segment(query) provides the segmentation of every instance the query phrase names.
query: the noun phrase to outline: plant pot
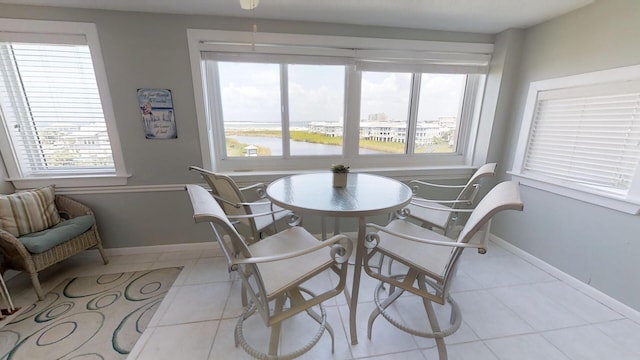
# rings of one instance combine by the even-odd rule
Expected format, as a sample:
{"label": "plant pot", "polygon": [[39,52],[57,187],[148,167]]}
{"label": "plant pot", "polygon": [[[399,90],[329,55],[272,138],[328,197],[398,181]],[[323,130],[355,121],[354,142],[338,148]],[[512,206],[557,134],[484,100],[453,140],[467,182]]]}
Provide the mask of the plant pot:
{"label": "plant pot", "polygon": [[334,173],[333,176],[333,187],[340,188],[346,187],[348,174],[346,173]]}

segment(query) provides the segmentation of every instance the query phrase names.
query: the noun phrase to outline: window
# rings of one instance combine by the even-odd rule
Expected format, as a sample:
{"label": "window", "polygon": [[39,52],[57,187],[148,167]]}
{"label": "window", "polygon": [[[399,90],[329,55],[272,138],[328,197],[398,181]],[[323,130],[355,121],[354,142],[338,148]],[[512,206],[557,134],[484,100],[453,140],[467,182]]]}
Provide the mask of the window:
{"label": "window", "polygon": [[461,111],[464,99],[467,74],[394,73],[390,72],[362,72],[360,139],[359,155],[382,153],[398,154],[457,153],[458,128],[462,117]]}
{"label": "window", "polygon": [[478,125],[478,106],[492,46],[484,44],[476,49],[473,45],[461,43],[440,43],[282,34],[252,34],[253,43],[248,42],[243,33],[189,30],[189,35],[194,71],[194,90],[201,95],[204,106],[199,118],[204,164],[218,171],[276,171],[326,169],[334,162],[348,163],[352,168],[384,168],[469,165],[467,160],[473,158],[473,127]]}
{"label": "window", "polygon": [[[634,213],[638,211],[632,203],[639,203],[640,183],[638,162],[640,162],[640,67],[630,67],[571,77],[538,82],[531,85],[518,152],[517,164],[513,173],[531,183],[544,183],[557,187],[556,192],[567,195],[572,195],[580,199],[592,199],[591,202]],[[579,193],[596,195],[609,201],[587,196]]]}
{"label": "window", "polygon": [[[345,66],[326,65],[224,62],[217,62],[218,84],[221,96],[221,107],[226,147],[226,158],[249,156],[281,156],[285,153],[292,156],[301,155],[314,156],[341,153],[342,132],[335,130],[325,140],[326,128],[337,129],[342,127],[345,73]],[[288,111],[281,111],[282,104],[286,104]],[[284,122],[288,123],[287,131],[283,131]],[[317,146],[323,143],[331,146]]]}
{"label": "window", "polygon": [[[118,142],[112,118],[106,116],[112,112],[105,92],[105,84],[99,84],[99,80],[104,78],[102,64],[96,61],[98,54],[96,28],[90,24],[74,24],[32,21],[0,20],[0,112],[4,131],[0,131],[4,143],[0,149],[7,165],[10,178],[18,188],[34,186],[54,182],[59,186],[76,185],[121,184],[124,171],[119,149],[114,149]],[[16,27],[23,27],[28,23],[33,25],[28,32],[10,31]],[[59,35],[48,35],[45,31]]]}

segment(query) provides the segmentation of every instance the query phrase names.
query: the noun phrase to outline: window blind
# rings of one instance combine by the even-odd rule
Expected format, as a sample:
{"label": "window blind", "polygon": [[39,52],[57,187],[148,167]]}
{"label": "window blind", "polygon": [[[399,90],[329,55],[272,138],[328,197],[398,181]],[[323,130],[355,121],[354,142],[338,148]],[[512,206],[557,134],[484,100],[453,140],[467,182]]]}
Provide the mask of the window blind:
{"label": "window blind", "polygon": [[532,128],[523,168],[524,173],[546,176],[579,183],[615,193],[628,193],[635,174],[640,155],[640,83],[626,82],[618,84],[609,84],[581,89],[568,89],[544,91],[539,93],[533,117]]}
{"label": "window blind", "polygon": [[[213,52],[220,60],[231,61],[242,61],[242,54],[247,54],[249,61],[255,61],[260,54],[263,59],[285,55],[291,58],[299,57],[300,61],[308,61],[303,57],[312,57],[313,64],[319,61],[349,63],[355,63],[358,71],[444,73],[486,74],[494,47],[490,44],[428,41],[419,41],[391,39],[359,38],[303,35],[213,31],[220,37],[216,40],[198,42],[201,53]],[[228,57],[232,56],[239,60],[232,60]]]}
{"label": "window blind", "polygon": [[23,176],[57,175],[91,173],[115,173],[114,161],[90,52],[88,45],[0,42],[0,106],[2,117],[7,127],[12,147]]}

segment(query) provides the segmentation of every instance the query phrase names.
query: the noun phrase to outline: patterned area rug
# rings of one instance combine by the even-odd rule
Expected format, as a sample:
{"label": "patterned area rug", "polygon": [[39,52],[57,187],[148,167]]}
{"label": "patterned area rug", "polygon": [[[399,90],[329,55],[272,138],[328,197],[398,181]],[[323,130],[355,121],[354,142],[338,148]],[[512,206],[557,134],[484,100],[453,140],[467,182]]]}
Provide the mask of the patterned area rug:
{"label": "patterned area rug", "polygon": [[89,277],[77,277],[66,280],[45,296],[45,300],[37,302],[25,309],[10,323],[0,329],[0,359],[5,360],[63,359],[90,360],[125,359],[139,338],[180,272],[182,267],[112,274]]}

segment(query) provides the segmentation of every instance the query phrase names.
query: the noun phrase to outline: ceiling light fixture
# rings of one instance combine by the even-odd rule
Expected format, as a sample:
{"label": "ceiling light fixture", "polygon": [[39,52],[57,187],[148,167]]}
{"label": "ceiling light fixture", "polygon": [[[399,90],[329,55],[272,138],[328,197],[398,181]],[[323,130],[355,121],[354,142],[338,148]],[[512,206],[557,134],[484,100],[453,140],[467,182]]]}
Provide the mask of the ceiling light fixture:
{"label": "ceiling light fixture", "polygon": [[245,10],[251,10],[255,9],[258,5],[259,4],[259,0],[239,0],[241,8]]}

